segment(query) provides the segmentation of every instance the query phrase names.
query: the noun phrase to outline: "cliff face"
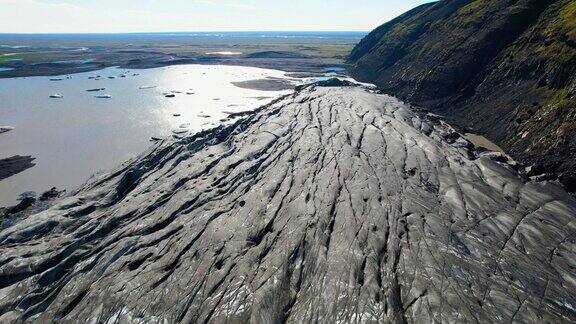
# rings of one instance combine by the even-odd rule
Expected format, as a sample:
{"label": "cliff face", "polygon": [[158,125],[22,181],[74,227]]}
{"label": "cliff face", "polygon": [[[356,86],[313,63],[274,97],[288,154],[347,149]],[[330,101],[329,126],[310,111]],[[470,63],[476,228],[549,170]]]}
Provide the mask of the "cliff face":
{"label": "cliff face", "polygon": [[569,190],[576,190],[576,0],[445,0],[419,7],[376,29],[355,47],[349,58],[354,76],[360,80],[376,83],[384,92],[392,94],[418,105],[438,112],[459,124],[484,135],[504,148],[517,159],[535,165],[535,171],[557,172]]}
{"label": "cliff face", "polygon": [[530,181],[516,171],[515,164],[496,154],[479,151],[447,125],[430,116],[419,116],[398,100],[358,87],[314,87],[303,89],[253,113],[231,125],[156,146],[139,159],[93,181],[74,196],[60,200],[56,206],[0,232],[0,323],[23,320],[34,322],[256,322],[476,322],[570,322],[576,320],[576,263],[576,201],[554,183]]}

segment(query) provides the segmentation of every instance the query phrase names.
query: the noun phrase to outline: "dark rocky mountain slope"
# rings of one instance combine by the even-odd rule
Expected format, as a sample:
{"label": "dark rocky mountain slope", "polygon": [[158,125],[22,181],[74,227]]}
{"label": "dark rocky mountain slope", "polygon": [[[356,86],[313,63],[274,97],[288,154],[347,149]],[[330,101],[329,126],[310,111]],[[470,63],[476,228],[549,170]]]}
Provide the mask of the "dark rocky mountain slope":
{"label": "dark rocky mountain slope", "polygon": [[576,200],[554,182],[534,182],[516,171],[517,165],[501,155],[476,149],[445,123],[431,116],[416,114],[402,102],[360,87],[308,86],[227,126],[159,144],[135,161],[97,179],[44,212],[31,216],[0,232],[0,322],[95,323],[250,322],[254,323],[417,322],[530,322],[567,323],[576,321]]}
{"label": "dark rocky mountain slope", "polygon": [[460,125],[482,134],[497,143],[517,159],[535,166],[534,171],[556,172],[569,190],[576,191],[576,0],[444,0],[421,6],[376,29],[358,44],[349,57],[353,75],[360,80],[376,83],[383,91],[440,113]]}

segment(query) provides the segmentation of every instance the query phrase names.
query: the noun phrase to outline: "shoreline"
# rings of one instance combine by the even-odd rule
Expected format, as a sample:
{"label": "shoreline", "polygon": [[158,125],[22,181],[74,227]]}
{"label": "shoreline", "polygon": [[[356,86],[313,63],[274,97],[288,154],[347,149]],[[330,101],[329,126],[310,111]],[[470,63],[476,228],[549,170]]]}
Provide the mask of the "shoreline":
{"label": "shoreline", "polygon": [[29,64],[21,61],[0,63],[0,68],[11,68],[12,70],[0,71],[0,79],[43,76],[56,76],[92,72],[112,67],[117,67],[121,69],[130,69],[139,70],[181,65],[217,65],[240,66],[279,70],[289,73],[311,74],[328,73],[331,69],[336,68],[347,70],[349,66],[342,60],[327,62],[318,58],[308,57],[293,57],[277,58],[255,57],[247,55],[237,56],[209,56],[174,58],[163,58],[134,59],[126,61],[94,61],[87,63],[62,63],[50,62]]}

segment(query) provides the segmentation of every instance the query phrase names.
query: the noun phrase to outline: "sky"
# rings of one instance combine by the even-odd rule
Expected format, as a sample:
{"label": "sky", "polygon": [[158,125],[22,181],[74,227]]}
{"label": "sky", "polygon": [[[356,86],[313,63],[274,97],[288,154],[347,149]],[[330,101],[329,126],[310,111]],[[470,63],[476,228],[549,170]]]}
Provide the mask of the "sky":
{"label": "sky", "polygon": [[193,31],[368,31],[410,9],[431,0],[244,0],[240,1],[228,0],[0,0],[0,33],[91,33]]}

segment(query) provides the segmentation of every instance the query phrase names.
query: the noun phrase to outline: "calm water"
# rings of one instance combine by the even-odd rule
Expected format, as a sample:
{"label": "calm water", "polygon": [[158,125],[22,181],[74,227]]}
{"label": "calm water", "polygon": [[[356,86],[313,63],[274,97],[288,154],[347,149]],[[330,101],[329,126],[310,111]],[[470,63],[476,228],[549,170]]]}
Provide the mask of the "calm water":
{"label": "calm water", "polygon": [[[283,77],[285,72],[246,67],[186,65],[144,70],[128,70],[113,68],[92,72],[72,75],[70,80],[63,76],[63,81],[50,81],[50,77],[36,77],[5,79],[0,80],[0,126],[14,126],[14,130],[0,135],[0,158],[16,155],[31,155],[36,158],[36,166],[0,182],[0,206],[15,202],[20,193],[28,191],[44,192],[54,186],[64,189],[71,189],[80,185],[96,172],[110,169],[142,152],[151,145],[150,138],[171,136],[173,131],[185,128],[192,132],[216,126],[220,120],[228,115],[222,111],[243,111],[255,108],[286,92],[250,90],[236,87],[231,82],[271,77]],[[172,91],[178,92],[175,98],[166,98],[163,94]],[[95,95],[111,95],[112,99],[97,99]],[[49,96],[57,93],[64,96],[60,99],[50,99]],[[86,92],[94,88],[107,88],[100,92]],[[87,77],[102,75],[102,80],[92,80]],[[108,79],[109,75],[117,78]]]}

